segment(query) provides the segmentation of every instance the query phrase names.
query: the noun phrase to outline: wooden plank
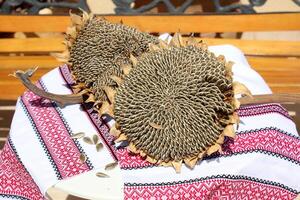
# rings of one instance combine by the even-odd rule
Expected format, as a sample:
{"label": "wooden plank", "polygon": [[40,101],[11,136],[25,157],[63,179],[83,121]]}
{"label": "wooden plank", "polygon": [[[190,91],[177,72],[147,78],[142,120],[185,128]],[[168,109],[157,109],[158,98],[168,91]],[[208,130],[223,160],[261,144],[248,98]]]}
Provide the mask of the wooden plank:
{"label": "wooden plank", "polygon": [[271,72],[266,72],[258,71],[259,74],[265,79],[268,84],[278,84],[276,83],[285,84],[294,84],[298,85],[299,88],[300,86],[300,73],[294,74],[291,72],[281,72],[277,73]]}
{"label": "wooden plank", "polygon": [[6,82],[4,83],[0,83],[0,100],[15,100],[20,96],[22,95],[25,90],[25,86],[24,88],[21,83],[14,82],[10,83],[11,82]]}
{"label": "wooden plank", "polygon": [[[9,74],[11,74],[16,70],[12,69],[1,69],[0,72],[0,84],[8,84],[14,82],[18,82],[20,81],[16,78],[12,76],[9,76]],[[35,81],[43,75],[50,71],[52,69],[50,68],[40,68],[42,69],[38,69],[35,73],[32,78],[33,81]]]}
{"label": "wooden plank", "polygon": [[279,92],[292,93],[300,93],[300,59],[292,58],[265,57],[260,57],[248,56],[247,59],[252,68],[256,70],[265,80],[272,90],[274,92],[281,93]]}
{"label": "wooden plank", "polygon": [[[300,30],[300,13],[278,13],[276,14],[237,14],[215,15],[186,15],[182,16],[170,15],[161,15],[125,16],[108,15],[104,17],[113,22],[119,22],[122,20],[124,24],[136,27],[142,31],[151,32],[179,32],[177,31],[186,32],[233,32],[256,31],[296,30]],[[70,20],[68,16],[22,16],[2,15],[0,18],[1,23],[0,26],[0,32],[65,32],[67,26],[70,24]]]}
{"label": "wooden plank", "polygon": [[[300,57],[300,42],[296,41],[267,41],[251,40],[229,39],[203,38],[197,38],[198,41],[202,40],[209,45],[219,45],[230,44],[235,46],[239,48],[247,55],[253,55],[276,56],[291,56]],[[13,53],[22,52],[26,53],[33,52],[60,52],[65,49],[61,38],[30,38],[26,39],[0,39],[0,53],[5,53],[9,52]]]}
{"label": "wooden plank", "polygon": [[63,51],[66,47],[61,43],[63,42],[63,38],[33,38],[19,39],[15,39],[9,38],[11,39],[0,39],[0,52],[11,52],[9,53],[18,52],[22,52],[26,53],[31,52],[37,52],[41,53],[46,52],[59,52]]}
{"label": "wooden plank", "polygon": [[24,70],[38,66],[40,70],[45,68],[48,69],[52,69],[62,64],[53,57],[51,56],[0,56],[0,68],[1,68],[0,72],[5,69],[10,69],[8,70],[14,71],[20,69]]}
{"label": "wooden plank", "polygon": [[300,42],[298,41],[277,41],[255,40],[251,40],[231,39],[227,39],[207,38],[197,38],[197,40],[202,40],[209,45],[220,45],[229,44],[233,45],[237,47],[241,50],[247,55],[273,56],[293,56],[300,57]]}
{"label": "wooden plank", "polygon": [[247,59],[249,63],[255,70],[260,71],[268,71],[279,72],[283,71],[298,72],[300,71],[300,58],[290,58],[270,57],[263,57],[247,56]]}
{"label": "wooden plank", "polygon": [[269,85],[271,89],[274,93],[300,93],[300,86],[298,85],[294,85],[278,84],[276,85],[270,84]]}

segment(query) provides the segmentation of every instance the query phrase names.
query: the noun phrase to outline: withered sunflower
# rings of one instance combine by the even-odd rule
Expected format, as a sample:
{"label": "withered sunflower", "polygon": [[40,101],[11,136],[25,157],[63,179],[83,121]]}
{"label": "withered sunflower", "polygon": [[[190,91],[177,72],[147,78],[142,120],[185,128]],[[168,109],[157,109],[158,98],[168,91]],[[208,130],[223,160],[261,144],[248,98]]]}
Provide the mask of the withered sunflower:
{"label": "withered sunflower", "polygon": [[206,49],[206,45],[195,41],[191,38],[185,43],[180,35],[176,34],[168,45],[161,41],[159,45],[150,45],[151,52],[143,54],[135,63],[133,68],[125,78],[124,82],[116,91],[114,102],[114,115],[117,125],[111,129],[111,134],[118,137],[117,141],[126,140],[130,142],[129,148],[133,153],[138,153],[152,163],[156,163],[166,166],[173,166],[179,173],[182,161],[192,169],[198,160],[202,159],[205,154],[209,155],[220,150],[225,136],[235,138],[233,124],[238,123],[238,117],[235,111],[239,106],[239,102],[234,96],[239,93],[251,94],[244,85],[232,81],[231,62],[226,63],[223,56],[217,57]]}

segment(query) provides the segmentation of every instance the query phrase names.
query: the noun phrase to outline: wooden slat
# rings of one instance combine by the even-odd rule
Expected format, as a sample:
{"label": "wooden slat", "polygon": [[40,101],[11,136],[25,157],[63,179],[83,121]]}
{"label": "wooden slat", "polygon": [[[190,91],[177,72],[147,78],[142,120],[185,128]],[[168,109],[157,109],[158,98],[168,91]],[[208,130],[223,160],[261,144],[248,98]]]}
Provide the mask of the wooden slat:
{"label": "wooden slat", "polygon": [[247,56],[247,59],[249,63],[255,70],[260,71],[269,71],[278,72],[285,71],[296,72],[300,72],[300,58],[290,58],[270,57],[261,57],[251,56]]}
{"label": "wooden slat", "polygon": [[292,58],[265,57],[258,57],[248,56],[247,59],[252,68],[254,68],[265,80],[274,92],[280,93],[300,93],[300,59]]}
{"label": "wooden slat", "polygon": [[[274,92],[300,93],[300,64],[299,59],[280,58],[264,57],[258,57],[248,56],[247,58],[250,64],[254,69],[260,73]],[[32,80],[36,80],[48,71],[59,65],[59,64],[53,57],[47,56],[33,56],[23,58],[17,62],[15,62],[15,68],[8,63],[5,67],[0,70],[0,99],[15,99],[22,94],[25,89],[18,80],[13,77],[7,76],[10,72],[11,73],[17,69],[22,69],[24,70],[33,66],[36,66],[36,63],[40,63],[41,68],[37,71]],[[51,62],[54,62],[50,65],[47,65]],[[0,60],[0,68],[1,66],[1,58]],[[15,59],[12,59],[12,63]]]}
{"label": "wooden slat", "polygon": [[[1,69],[0,72],[0,84],[7,84],[15,82],[19,83],[19,80],[16,78],[12,76],[9,76],[9,74],[11,74],[16,70],[14,69]],[[50,68],[41,68],[37,70],[34,75],[31,79],[34,81],[35,81],[43,75],[50,71],[52,69]]]}
{"label": "wooden slat", "polygon": [[21,95],[22,95],[25,90],[25,88],[21,83],[15,82],[0,82],[0,100],[15,100]]}
{"label": "wooden slat", "polygon": [[[15,100],[19,96],[25,91],[25,88],[20,81],[17,78],[7,75],[12,73],[16,70],[14,69],[1,69],[0,72],[0,100]],[[36,71],[34,75],[31,79],[33,82],[37,81],[40,77],[44,75],[52,69],[53,68],[41,68]]]}
{"label": "wooden slat", "polygon": [[269,84],[269,86],[274,93],[300,93],[300,89],[299,85],[289,85],[283,84],[277,85]]}
{"label": "wooden slat", "polygon": [[[242,50],[246,55],[251,55],[272,56],[295,56],[300,57],[300,41],[276,41],[256,40],[252,40],[230,39],[226,39],[206,38],[202,38],[203,41],[209,45],[215,45],[230,44],[235,46]],[[202,39],[197,39],[200,40]]]}
{"label": "wooden slat", "polygon": [[62,38],[34,38],[18,39],[14,39],[10,38],[12,39],[0,39],[0,52],[11,52],[9,53],[18,52],[22,52],[26,53],[31,52],[41,52],[39,53],[48,52],[59,52],[64,50],[65,46],[62,44],[63,40]]}
{"label": "wooden slat", "polygon": [[12,71],[16,70],[21,69],[25,70],[26,69],[38,66],[40,70],[42,68],[52,69],[62,64],[63,63],[58,62],[54,57],[50,56],[0,56],[0,72],[5,69],[8,69]]}
{"label": "wooden slat", "polygon": [[[300,42],[294,41],[267,41],[251,40],[229,39],[203,38],[197,38],[198,41],[202,40],[209,45],[218,45],[229,44],[234,45],[239,48],[247,55],[254,55],[277,56],[293,56],[300,57]],[[26,53],[33,52],[60,52],[64,50],[64,46],[61,38],[30,38],[26,39],[0,39],[0,53],[15,52],[13,53],[22,52]]]}
{"label": "wooden slat", "polygon": [[[117,22],[123,21],[123,23],[131,26],[138,27],[141,31],[154,32],[178,32],[179,30],[182,32],[233,32],[256,31],[292,30],[300,30],[300,13],[280,13],[276,14],[247,14],[225,15],[206,15],[168,16],[104,16],[110,21]],[[70,20],[68,16],[10,16],[2,15],[0,18],[0,32],[65,32],[66,28],[70,23]]]}

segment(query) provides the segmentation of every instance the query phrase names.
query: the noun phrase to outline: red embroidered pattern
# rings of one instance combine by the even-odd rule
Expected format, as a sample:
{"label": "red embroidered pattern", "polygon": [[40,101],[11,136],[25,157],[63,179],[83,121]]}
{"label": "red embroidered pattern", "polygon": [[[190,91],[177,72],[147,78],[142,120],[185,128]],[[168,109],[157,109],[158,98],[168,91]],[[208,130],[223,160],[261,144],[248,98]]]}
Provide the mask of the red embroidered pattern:
{"label": "red embroidered pattern", "polygon": [[40,98],[31,92],[25,92],[22,98],[31,116],[34,121],[39,133],[42,138],[62,177],[63,178],[70,177],[90,170],[86,163],[82,164],[79,158],[80,156],[80,152],[74,142],[71,138],[69,134],[60,117],[56,111],[52,106],[36,106],[30,105],[30,102]]}
{"label": "red embroidered pattern", "polygon": [[12,150],[8,142],[7,141],[1,153],[0,158],[0,196],[4,194],[5,195],[14,195],[24,197],[33,200],[39,200],[44,199],[39,189],[33,180],[30,175],[25,169],[23,165],[19,162],[15,154]]}
{"label": "red embroidered pattern", "polygon": [[[87,115],[91,122],[98,131],[99,136],[103,144],[106,146],[110,153],[113,158],[113,159],[117,160],[117,158],[115,154],[115,149],[112,142],[114,139],[114,137],[113,136],[109,134],[109,129],[107,125],[97,113],[93,113],[93,109],[87,110],[89,109],[84,109]],[[60,66],[58,70],[59,70],[62,77],[68,85],[71,85],[75,83],[74,79],[73,79],[70,71],[67,65],[64,65]],[[71,87],[69,87],[71,93],[72,92],[73,94],[73,91]]]}
{"label": "red embroidered pattern", "polygon": [[[222,145],[223,153],[222,151],[221,155],[229,155],[242,152],[253,150],[263,150],[281,155],[286,157],[300,162],[300,140],[294,137],[286,135],[277,130],[269,129],[254,131],[252,132],[240,134],[237,135],[234,141],[229,140]],[[120,167],[124,169],[129,168],[141,168],[149,166],[153,166],[154,165],[146,161],[139,155],[131,155],[127,149],[117,150],[117,155],[120,163]]]}
{"label": "red embroidered pattern", "polygon": [[275,104],[265,104],[252,106],[242,107],[238,110],[238,115],[241,117],[247,117],[251,116],[260,115],[271,113],[278,113],[290,119],[291,119],[288,113],[288,111],[279,104]]}
{"label": "red embroidered pattern", "polygon": [[120,168],[136,168],[140,167],[153,166],[153,164],[148,162],[139,155],[136,155],[130,154],[129,150],[126,148],[122,149],[118,149],[116,152],[117,157],[119,161],[119,164]]}
{"label": "red embroidered pattern", "polygon": [[253,181],[238,179],[240,180],[220,179],[210,179],[208,180],[199,181],[191,183],[185,183],[173,185],[153,186],[125,186],[124,191],[125,199],[130,200],[154,200],[158,199],[169,200],[167,199],[174,200],[176,199],[201,200],[205,199],[210,200],[218,200],[222,199],[227,200],[255,199],[266,200],[280,199],[293,200],[296,196],[295,194],[279,187],[273,186]]}
{"label": "red embroidered pattern", "polygon": [[300,162],[300,140],[294,137],[284,134],[277,130],[267,129],[263,130],[255,131],[243,134],[238,134],[234,141],[230,140],[222,145],[223,153],[221,154],[226,155],[239,152],[253,150],[265,150],[269,152],[276,153]]}

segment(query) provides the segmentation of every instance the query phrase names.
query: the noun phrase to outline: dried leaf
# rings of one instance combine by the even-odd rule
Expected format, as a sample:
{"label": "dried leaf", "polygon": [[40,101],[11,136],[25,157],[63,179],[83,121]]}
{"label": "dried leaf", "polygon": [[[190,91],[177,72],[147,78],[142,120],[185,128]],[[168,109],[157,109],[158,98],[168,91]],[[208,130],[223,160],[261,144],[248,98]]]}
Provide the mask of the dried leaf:
{"label": "dried leaf", "polygon": [[160,165],[163,166],[168,167],[172,166],[172,163],[170,162],[161,162]]}
{"label": "dried leaf", "polygon": [[181,34],[177,33],[175,33],[170,43],[171,46],[180,47],[184,46],[184,45]]}
{"label": "dried leaf", "polygon": [[119,142],[124,141],[128,139],[126,135],[124,134],[120,134],[119,136],[115,141],[115,142]]}
{"label": "dried leaf", "polygon": [[236,134],[235,133],[234,128],[232,124],[228,125],[227,125],[223,131],[223,135],[228,137],[235,138]]}
{"label": "dried leaf", "polygon": [[156,124],[152,122],[149,122],[149,125],[154,128],[157,129],[163,129],[161,125]]}
{"label": "dried leaf", "polygon": [[156,44],[149,43],[149,50],[152,51],[156,51],[160,49],[159,46],[155,45]]}
{"label": "dried leaf", "polygon": [[77,133],[76,133],[71,136],[72,139],[79,139],[85,136],[85,133],[81,132]]}
{"label": "dried leaf", "polygon": [[204,156],[206,152],[205,151],[198,154],[198,159],[201,160]]}
{"label": "dried leaf", "polygon": [[145,157],[146,155],[146,153],[142,151],[140,151],[140,155],[141,157]]}
{"label": "dried leaf", "polygon": [[138,62],[136,57],[134,57],[131,53],[130,55],[130,59],[134,67],[135,65],[136,67],[137,62]]}
{"label": "dried leaf", "polygon": [[112,75],[111,78],[114,82],[116,82],[119,87],[124,81],[122,78],[114,75]]}
{"label": "dried leaf", "polygon": [[149,156],[146,157],[146,161],[147,161],[151,163],[156,163],[157,161],[157,160]]}
{"label": "dried leaf", "polygon": [[85,103],[94,102],[95,102],[95,96],[93,94],[89,94],[89,96],[85,101]]}
{"label": "dried leaf", "polygon": [[82,24],[82,20],[81,16],[71,13],[71,11],[68,13],[70,14],[71,22],[75,25],[81,25]]}
{"label": "dried leaf", "polygon": [[250,91],[244,84],[237,82],[233,82],[233,86],[234,94],[244,94],[250,97],[252,97],[252,95]]}
{"label": "dried leaf", "polygon": [[114,104],[114,99],[116,92],[114,89],[108,86],[103,86],[103,88],[102,88],[106,94],[107,97],[111,103],[112,104]]}
{"label": "dried leaf", "polygon": [[138,152],[134,144],[132,143],[130,143],[128,147],[129,151],[130,151],[134,153],[138,153]]}
{"label": "dried leaf", "polygon": [[225,67],[228,72],[232,72],[232,68],[234,64],[234,62],[230,61],[226,63],[225,66]]}
{"label": "dried leaf", "polygon": [[89,137],[85,137],[84,136],[83,141],[89,144],[93,144],[93,142],[91,138]]}
{"label": "dried leaf", "polygon": [[222,133],[219,137],[219,138],[216,142],[216,143],[221,144],[225,143],[224,142],[224,135]]}
{"label": "dried leaf", "polygon": [[110,105],[109,102],[105,101],[102,103],[100,110],[99,108],[99,113],[100,115],[107,114],[111,116],[112,118],[114,115],[113,110],[113,106]]}
{"label": "dried leaf", "polygon": [[168,44],[164,41],[163,40],[159,40],[159,44],[160,48],[166,49],[167,47],[168,49]]}
{"label": "dried leaf", "polygon": [[82,12],[82,16],[83,22],[85,22],[92,18],[93,17],[92,13],[90,14],[89,14],[85,11],[81,9],[80,9]]}
{"label": "dried leaf", "polygon": [[239,99],[238,101],[235,97],[234,99],[233,97],[232,104],[234,108],[234,109],[238,109],[240,106],[240,104]]}
{"label": "dried leaf", "polygon": [[198,160],[198,157],[193,157],[195,158],[189,158],[184,160],[185,164],[192,169],[193,169],[196,164]]}
{"label": "dried leaf", "polygon": [[73,89],[80,88],[85,88],[85,86],[86,88],[85,83],[75,83],[77,84],[72,86]]}
{"label": "dried leaf", "polygon": [[176,173],[180,173],[181,170],[182,160],[180,161],[172,161],[172,165],[174,168],[176,172]]}
{"label": "dried leaf", "polygon": [[239,116],[238,116],[237,112],[235,112],[230,116],[229,121],[229,123],[233,124],[237,124],[237,126],[240,122]]}
{"label": "dried leaf", "polygon": [[96,143],[96,151],[98,152],[103,148],[103,144],[102,143],[98,143],[97,145]]}
{"label": "dried leaf", "polygon": [[85,163],[87,159],[86,155],[82,153],[81,153],[79,158],[81,159],[79,160],[83,163]]}
{"label": "dried leaf", "polygon": [[93,138],[93,143],[96,144],[98,143],[99,139],[98,135],[94,134],[92,140]]}
{"label": "dried leaf", "polygon": [[115,127],[117,126],[112,126],[114,127],[111,127],[110,131],[109,131],[111,135],[113,135],[115,137],[119,137],[119,136],[121,133],[122,132]]}
{"label": "dried leaf", "polygon": [[97,177],[104,178],[109,178],[109,175],[106,174],[102,172],[97,172],[96,175]]}
{"label": "dried leaf", "polygon": [[127,75],[129,74],[132,69],[133,68],[129,65],[122,65],[121,67],[123,71],[124,74]]}
{"label": "dried leaf", "polygon": [[221,62],[225,62],[225,56],[223,55],[219,55],[217,58],[217,60]]}
{"label": "dried leaf", "polygon": [[207,155],[210,155],[220,150],[221,148],[221,146],[220,145],[216,143],[217,144],[212,145],[214,146],[209,147],[209,149],[207,151]]}
{"label": "dried leaf", "polygon": [[193,37],[189,37],[187,40],[187,45],[198,45],[198,41]]}
{"label": "dried leaf", "polygon": [[111,170],[115,168],[118,164],[118,162],[112,162],[114,163],[110,163],[105,166],[105,170]]}
{"label": "dried leaf", "polygon": [[70,36],[71,38],[75,39],[77,35],[76,27],[67,27],[67,29],[66,34]]}

